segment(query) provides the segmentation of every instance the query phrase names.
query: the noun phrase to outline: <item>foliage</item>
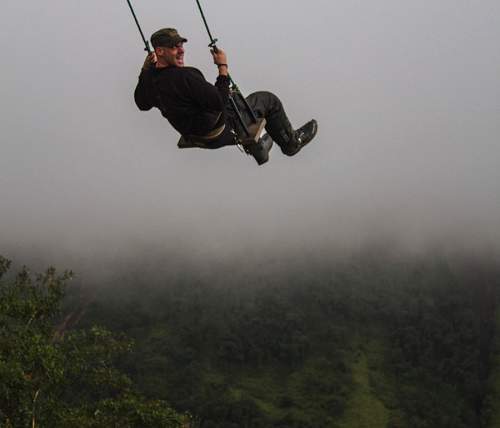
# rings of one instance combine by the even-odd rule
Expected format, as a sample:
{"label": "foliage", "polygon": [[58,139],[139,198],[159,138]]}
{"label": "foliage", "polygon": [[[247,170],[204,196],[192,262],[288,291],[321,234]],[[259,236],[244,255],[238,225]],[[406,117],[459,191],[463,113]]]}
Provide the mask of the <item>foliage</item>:
{"label": "foliage", "polygon": [[[240,278],[197,277],[189,273],[169,281],[137,269],[129,280],[125,271],[108,290],[100,289],[88,306],[79,331],[54,328],[68,275],[58,276],[51,268],[33,283],[26,269],[15,278],[1,283],[0,324],[0,425],[16,427],[30,424],[34,415],[38,426],[127,427],[178,426],[181,418],[164,403],[169,403],[179,412],[190,414],[189,428],[348,428],[365,426],[391,428],[478,428],[496,417],[493,403],[498,369],[490,376],[498,345],[494,345],[499,271],[495,264],[485,267],[472,260],[450,261],[440,257],[391,257],[372,253],[343,260],[329,260],[306,271],[290,269],[267,280],[246,278],[242,288]],[[10,263],[0,258],[0,272],[5,273]]]}
{"label": "foliage", "polygon": [[488,380],[488,394],[485,400],[482,413],[483,426],[487,428],[494,428],[500,426],[500,407],[498,404],[500,401],[500,312],[497,312],[496,321],[496,337],[495,337],[490,358],[491,368],[491,374]]}
{"label": "foliage", "polygon": [[149,401],[133,390],[130,378],[116,368],[116,361],[132,351],[132,342],[121,336],[114,335],[105,329],[94,327],[86,331],[66,331],[56,328],[66,283],[72,276],[70,272],[60,275],[52,268],[34,278],[25,267],[14,278],[2,279],[10,267],[10,262],[0,256],[0,427],[48,426],[56,428],[74,426],[100,428],[106,426],[135,427],[177,427],[180,423],[180,417],[163,401]]}
{"label": "foliage", "polygon": [[495,311],[495,301],[489,288],[497,276],[497,270],[481,277],[475,267],[462,262],[452,265],[439,257],[407,259],[370,256],[319,267],[316,273],[292,271],[273,277],[272,281],[242,289],[237,282],[186,280],[168,283],[136,273],[134,286],[128,288],[122,282],[120,297],[113,292],[98,297],[87,314],[87,323],[98,321],[112,328],[124,328],[138,341],[136,350],[123,366],[146,395],[167,400],[178,409],[194,414],[192,427],[336,427],[363,426],[371,422],[396,428],[453,427],[478,427],[482,404],[485,398],[492,321]]}

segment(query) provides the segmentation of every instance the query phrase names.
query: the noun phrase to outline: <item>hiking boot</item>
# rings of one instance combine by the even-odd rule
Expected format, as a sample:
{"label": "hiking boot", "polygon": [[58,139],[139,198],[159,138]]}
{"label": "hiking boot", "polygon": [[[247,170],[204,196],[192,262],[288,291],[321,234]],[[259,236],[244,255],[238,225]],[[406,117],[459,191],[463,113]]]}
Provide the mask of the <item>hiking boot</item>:
{"label": "hiking boot", "polygon": [[294,138],[296,145],[295,150],[290,153],[289,156],[292,156],[299,152],[300,150],[314,138],[316,134],[318,129],[318,125],[316,120],[312,119],[300,128],[296,130],[294,134]]}
{"label": "hiking boot", "polygon": [[246,151],[253,156],[259,165],[266,163],[269,159],[269,152],[271,149],[273,144],[273,140],[271,138],[268,134],[264,134],[259,140],[256,144],[252,144],[245,147]]}
{"label": "hiking boot", "polygon": [[283,153],[288,156],[292,156],[299,152],[301,149],[313,139],[317,132],[318,125],[316,120],[312,120],[308,122],[300,128],[296,130],[294,130],[287,117],[284,115],[276,120],[274,120],[266,127],[266,131],[270,134],[272,138],[280,147]]}

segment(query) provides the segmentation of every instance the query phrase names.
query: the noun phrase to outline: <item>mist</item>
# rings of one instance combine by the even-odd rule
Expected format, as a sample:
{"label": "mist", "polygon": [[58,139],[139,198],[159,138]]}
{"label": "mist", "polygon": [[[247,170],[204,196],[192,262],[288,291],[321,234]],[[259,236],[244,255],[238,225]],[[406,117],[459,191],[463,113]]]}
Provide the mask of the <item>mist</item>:
{"label": "mist", "polygon": [[[497,252],[500,241],[500,151],[498,141],[500,126],[500,52],[497,47],[500,33],[500,3],[488,0],[478,3],[452,0],[366,3],[357,1],[263,2],[237,2],[225,0],[204,3],[207,18],[220,46],[227,51],[231,73],[244,93],[268,89],[278,94],[296,128],[314,116],[320,124],[317,138],[296,157],[286,158],[274,147],[269,163],[261,167],[234,147],[212,151],[176,149],[178,136],[158,112],[140,113],[133,103],[133,92],[144,57],[143,47],[126,3],[88,1],[80,3],[57,0],[47,3],[5,1],[0,22],[4,35],[0,41],[2,47],[0,190],[0,249],[7,257],[31,254],[68,265],[92,263],[101,258],[122,261],[160,251],[195,260],[231,259],[237,255],[276,259],[283,255],[359,250],[371,242],[383,242],[413,251],[440,246],[446,249]],[[188,39],[185,63],[198,67],[210,82],[217,76],[207,48],[207,37],[195,3],[150,1],[133,4],[147,35],[161,27],[173,26]]]}

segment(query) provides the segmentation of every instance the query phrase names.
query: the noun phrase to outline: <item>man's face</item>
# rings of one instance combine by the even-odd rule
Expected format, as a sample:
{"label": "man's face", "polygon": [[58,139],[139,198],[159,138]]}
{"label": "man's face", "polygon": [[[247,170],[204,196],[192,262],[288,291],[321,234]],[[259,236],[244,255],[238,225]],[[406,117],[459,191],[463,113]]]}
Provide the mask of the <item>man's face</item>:
{"label": "man's face", "polygon": [[182,67],[184,66],[184,50],[183,43],[179,42],[173,47],[156,47],[155,51],[157,58],[167,65],[167,66]]}

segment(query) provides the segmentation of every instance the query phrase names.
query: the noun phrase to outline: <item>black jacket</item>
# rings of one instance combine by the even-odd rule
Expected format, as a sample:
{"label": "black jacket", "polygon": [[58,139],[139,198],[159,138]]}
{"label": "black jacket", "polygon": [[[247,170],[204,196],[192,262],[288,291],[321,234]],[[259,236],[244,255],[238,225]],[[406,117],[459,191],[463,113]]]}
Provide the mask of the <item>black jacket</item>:
{"label": "black jacket", "polygon": [[229,93],[229,78],[225,76],[218,76],[215,86],[206,81],[203,75],[198,69],[191,67],[168,67],[159,69],[142,70],[134,95],[135,101],[140,110],[149,110],[154,107],[159,108],[162,114],[181,135],[195,135],[202,136],[224,123],[225,119],[225,107],[228,101]]}

